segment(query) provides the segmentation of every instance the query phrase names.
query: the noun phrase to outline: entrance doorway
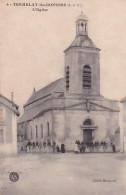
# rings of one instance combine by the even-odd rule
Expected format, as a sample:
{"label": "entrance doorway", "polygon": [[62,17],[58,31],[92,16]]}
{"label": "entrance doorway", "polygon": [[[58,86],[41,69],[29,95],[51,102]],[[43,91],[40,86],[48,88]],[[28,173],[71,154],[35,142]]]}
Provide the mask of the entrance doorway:
{"label": "entrance doorway", "polygon": [[83,132],[83,139],[84,143],[90,142],[94,141],[92,139],[92,129],[84,129]]}
{"label": "entrance doorway", "polygon": [[93,142],[94,136],[94,130],[96,129],[96,125],[95,127],[94,124],[92,120],[88,118],[89,119],[87,119],[84,121],[82,126],[81,127],[82,131],[83,129],[83,141],[84,143]]}

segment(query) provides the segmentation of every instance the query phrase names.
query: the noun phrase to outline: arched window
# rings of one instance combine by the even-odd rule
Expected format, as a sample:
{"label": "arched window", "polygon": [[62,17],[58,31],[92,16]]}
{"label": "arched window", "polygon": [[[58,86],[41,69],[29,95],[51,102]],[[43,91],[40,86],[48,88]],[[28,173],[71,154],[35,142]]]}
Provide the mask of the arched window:
{"label": "arched window", "polygon": [[91,88],[91,67],[89,65],[85,65],[83,68],[83,88]]}
{"label": "arched window", "polygon": [[68,65],[66,68],[66,90],[69,90],[69,77],[70,75],[69,72],[70,74],[69,70],[70,72],[69,67]]}
{"label": "arched window", "polygon": [[47,121],[47,135],[49,138],[50,132],[49,121],[48,123]]}
{"label": "arched window", "polygon": [[86,119],[83,124],[84,125],[89,125],[89,126],[93,124],[91,119]]}
{"label": "arched window", "polygon": [[41,123],[41,138],[43,138],[43,125]]}
{"label": "arched window", "polygon": [[0,129],[0,143],[4,143],[4,133],[3,129]]}
{"label": "arched window", "polygon": [[30,128],[31,130],[31,139],[33,139],[32,127]]}
{"label": "arched window", "polygon": [[36,124],[36,138],[38,138],[38,129]]}
{"label": "arched window", "polygon": [[24,139],[27,140],[28,138],[28,129],[27,124],[24,124]]}

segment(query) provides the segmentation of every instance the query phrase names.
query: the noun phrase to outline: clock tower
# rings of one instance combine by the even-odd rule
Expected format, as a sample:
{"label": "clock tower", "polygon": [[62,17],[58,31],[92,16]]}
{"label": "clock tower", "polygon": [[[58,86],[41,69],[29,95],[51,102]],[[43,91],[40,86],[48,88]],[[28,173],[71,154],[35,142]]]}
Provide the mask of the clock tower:
{"label": "clock tower", "polygon": [[88,20],[87,16],[82,13],[77,17],[76,22],[76,36],[74,40],[70,46],[64,51],[65,53],[65,91],[66,95],[76,95],[84,97],[86,96],[90,96],[94,95],[95,96],[99,96],[100,94],[100,72],[99,53],[100,49],[98,49],[89,37],[88,34]]}

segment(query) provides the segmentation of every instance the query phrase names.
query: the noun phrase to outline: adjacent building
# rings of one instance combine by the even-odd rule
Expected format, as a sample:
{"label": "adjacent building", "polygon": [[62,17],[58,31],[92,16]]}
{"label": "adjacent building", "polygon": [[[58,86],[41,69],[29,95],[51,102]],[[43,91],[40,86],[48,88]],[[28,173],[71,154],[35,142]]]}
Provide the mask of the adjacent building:
{"label": "adjacent building", "polygon": [[120,121],[120,125],[121,129],[120,127],[121,131],[120,130],[121,134],[121,136],[120,134],[121,138],[121,144],[122,142],[121,146],[121,150],[122,152],[126,152],[126,97],[124,97],[121,101],[121,106],[120,104],[121,112]]}
{"label": "adjacent building", "polygon": [[19,115],[18,107],[15,103],[4,96],[0,94],[0,153],[16,153],[17,151],[17,118]]}
{"label": "adjacent building", "polygon": [[41,142],[54,141],[58,144],[64,143],[67,151],[73,151],[74,144],[76,140],[84,141],[84,143],[91,142],[100,141],[98,142],[104,141],[108,143],[114,143],[119,152],[120,142],[120,134],[118,133],[119,125],[119,114],[118,101],[108,99],[102,96],[100,92],[100,49],[96,46],[88,35],[88,21],[87,17],[82,12],[76,20],[76,36],[74,40],[68,48],[64,52],[64,78],[61,78],[53,82],[41,89],[37,91],[33,90],[33,92],[24,106],[24,114],[19,118],[18,123],[18,139],[23,141],[27,140],[36,139]]}

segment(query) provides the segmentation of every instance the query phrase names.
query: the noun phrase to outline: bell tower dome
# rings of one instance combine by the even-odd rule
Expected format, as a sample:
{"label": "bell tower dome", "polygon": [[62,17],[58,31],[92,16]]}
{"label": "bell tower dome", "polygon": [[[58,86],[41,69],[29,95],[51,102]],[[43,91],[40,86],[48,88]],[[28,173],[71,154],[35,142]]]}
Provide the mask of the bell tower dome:
{"label": "bell tower dome", "polygon": [[81,12],[81,14],[77,17],[76,22],[76,36],[81,35],[88,35],[87,24],[88,26],[88,20],[87,16],[83,14],[83,12]]}

